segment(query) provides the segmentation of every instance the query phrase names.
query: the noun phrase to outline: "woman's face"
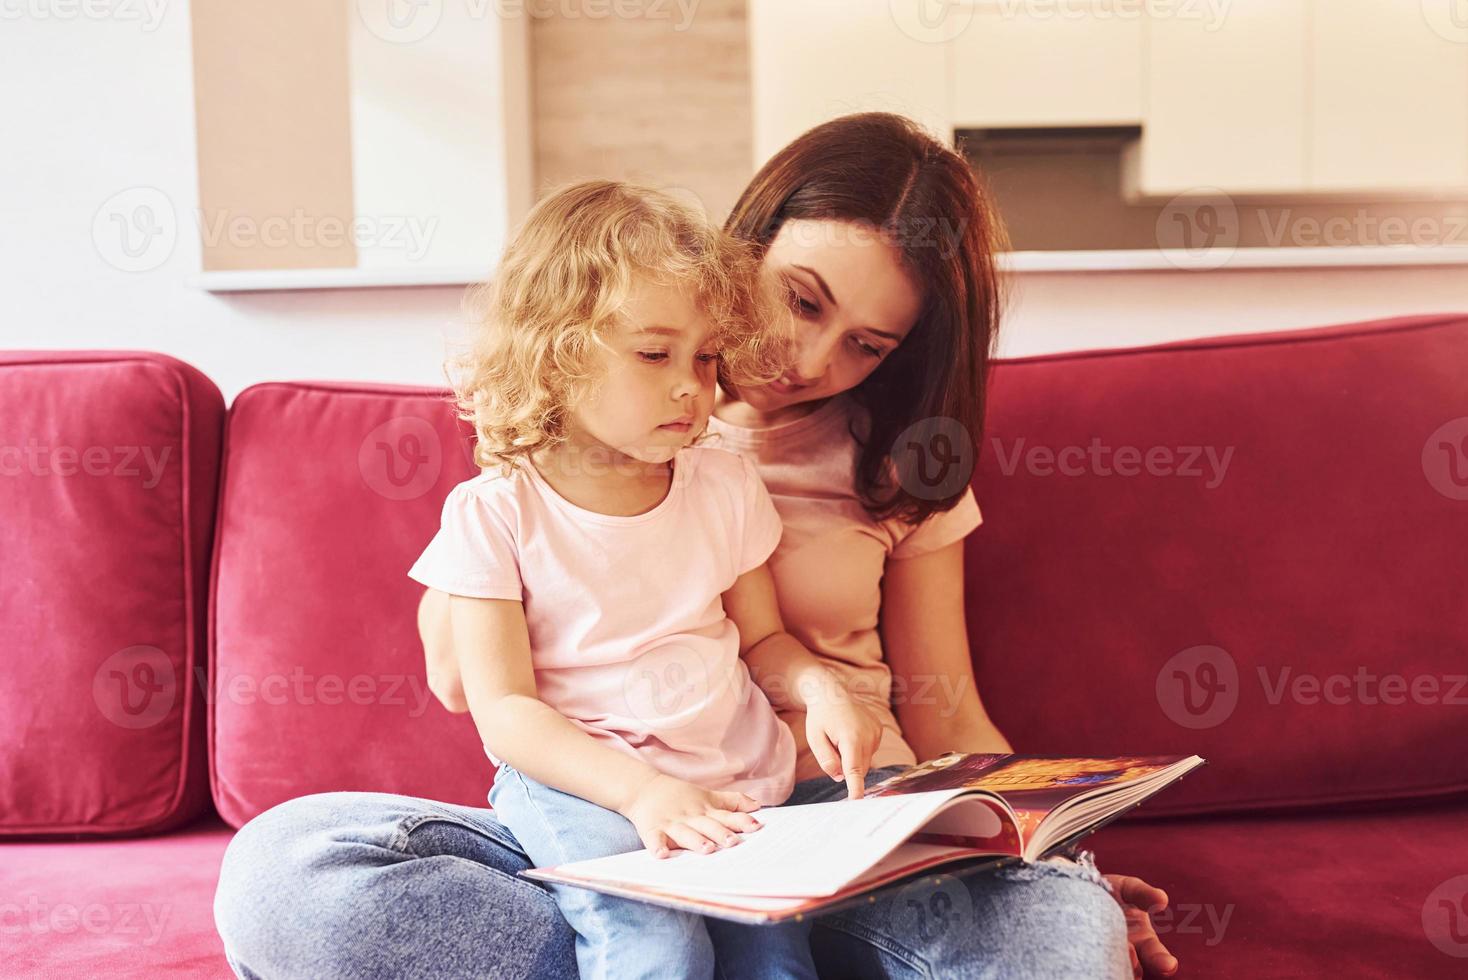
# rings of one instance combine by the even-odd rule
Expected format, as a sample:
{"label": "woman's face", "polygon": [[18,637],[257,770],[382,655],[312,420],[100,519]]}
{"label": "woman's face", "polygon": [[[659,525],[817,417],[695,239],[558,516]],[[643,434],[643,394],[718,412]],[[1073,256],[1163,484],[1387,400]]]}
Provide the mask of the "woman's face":
{"label": "woman's face", "polygon": [[900,252],[873,228],[848,222],[796,220],[785,223],[765,252],[763,269],[789,303],[795,317],[797,357],[793,368],[781,381],[756,388],[740,388],[739,397],[758,411],[771,412],[804,402],[827,398],[858,386],[911,332],[923,304],[919,290],[903,266]]}

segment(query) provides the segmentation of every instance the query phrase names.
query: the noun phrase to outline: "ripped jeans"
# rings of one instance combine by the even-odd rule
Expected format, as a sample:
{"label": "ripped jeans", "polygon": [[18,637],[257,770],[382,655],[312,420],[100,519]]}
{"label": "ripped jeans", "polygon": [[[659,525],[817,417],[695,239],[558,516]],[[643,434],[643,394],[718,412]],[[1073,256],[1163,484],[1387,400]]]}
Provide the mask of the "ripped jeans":
{"label": "ripped jeans", "polygon": [[[531,866],[519,844],[489,810],[383,793],[333,792],[294,798],[261,814],[242,827],[226,850],[213,909],[230,966],[243,980],[299,978],[578,977],[574,934],[547,888],[516,873]],[[1059,856],[1031,865],[923,877],[867,904],[814,917],[810,935],[815,964],[822,977],[968,978],[1131,978],[1125,918],[1087,851],[1079,850],[1074,861]],[[824,777],[800,782],[786,805],[844,799],[845,785]],[[868,786],[905,768],[890,766],[867,774]],[[730,976],[716,964],[716,977]]]}

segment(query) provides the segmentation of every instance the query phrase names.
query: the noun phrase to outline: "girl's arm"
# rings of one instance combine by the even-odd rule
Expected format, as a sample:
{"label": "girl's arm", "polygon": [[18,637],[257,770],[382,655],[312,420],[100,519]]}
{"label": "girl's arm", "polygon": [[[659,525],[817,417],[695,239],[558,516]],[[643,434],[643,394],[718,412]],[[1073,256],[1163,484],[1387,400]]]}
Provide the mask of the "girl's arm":
{"label": "girl's arm", "polygon": [[465,694],[478,732],[489,750],[517,770],[546,785],[622,814],[633,824],[645,846],[658,858],[667,857],[675,847],[706,852],[739,843],[737,832],[757,829],[760,825],[748,812],[759,809],[759,802],[744,793],[707,789],[662,773],[640,759],[601,744],[538,698],[523,605],[519,600],[450,597],[450,621]]}
{"label": "girl's arm", "polygon": [[741,575],[722,597],[725,611],[739,630],[741,654],[755,682],[775,707],[805,710],[807,743],[820,767],[833,779],[846,781],[850,798],[860,798],[864,793],[864,777],[881,737],[881,724],[865,706],[847,692],[837,676],[820,662],[819,658],[785,630],[779,610],[772,574],[764,564]]}
{"label": "girl's arm", "polygon": [[988,715],[977,690],[966,631],[963,589],[963,543],[959,541],[915,558],[889,559],[885,565],[880,625],[887,663],[893,671],[895,711],[901,730],[921,762],[947,752],[1006,753],[1014,751]]}

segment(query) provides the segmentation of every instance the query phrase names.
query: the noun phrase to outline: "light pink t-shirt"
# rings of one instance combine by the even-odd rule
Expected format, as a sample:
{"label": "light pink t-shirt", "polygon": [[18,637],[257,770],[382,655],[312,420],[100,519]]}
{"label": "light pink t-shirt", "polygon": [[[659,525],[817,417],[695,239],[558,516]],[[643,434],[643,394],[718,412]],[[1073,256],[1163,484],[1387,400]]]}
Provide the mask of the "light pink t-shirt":
{"label": "light pink t-shirt", "polygon": [[738,628],[726,615],[721,598],[739,576],[765,562],[782,534],[780,518],[750,461],[718,448],[685,447],[676,454],[669,493],[654,509],[632,517],[599,514],[566,501],[527,461],[506,477],[491,469],[456,486],[445,501],[440,529],[408,574],[423,585],[462,596],[523,601],[539,697],[599,742],[643,759],[660,771],[708,788],[745,792],[767,806],[782,803],[792,790],[796,743],[740,659]]}
{"label": "light pink t-shirt", "polygon": [[[735,451],[754,462],[784,523],[784,534],[770,562],[785,628],[842,676],[849,689],[875,696],[885,732],[870,767],[916,763],[914,752],[903,737],[888,702],[893,687],[878,628],[882,578],[888,562],[924,555],[964,538],[981,523],[981,515],[971,487],[951,510],[934,514],[916,527],[895,519],[874,522],[856,496],[853,469],[857,446],[848,428],[853,422],[864,435],[866,418],[860,406],[846,394],[831,398],[805,417],[773,427],[752,430],[711,417],[706,444]],[[797,738],[797,781],[824,775],[807,746],[804,711],[780,711]],[[953,701],[940,678],[917,678],[897,696],[930,701],[936,711]]]}

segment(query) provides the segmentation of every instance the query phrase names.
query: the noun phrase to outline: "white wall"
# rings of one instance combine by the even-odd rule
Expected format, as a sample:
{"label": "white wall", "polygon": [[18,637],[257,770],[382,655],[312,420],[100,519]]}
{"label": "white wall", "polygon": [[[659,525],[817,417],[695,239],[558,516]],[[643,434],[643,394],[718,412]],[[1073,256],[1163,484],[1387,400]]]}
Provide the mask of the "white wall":
{"label": "white wall", "polygon": [[[460,288],[418,288],[211,295],[184,284],[200,263],[191,214],[197,200],[187,4],[117,3],[110,17],[36,17],[27,12],[47,4],[0,4],[0,141],[0,346],[24,348],[141,348],[167,352],[199,366],[229,397],[261,380],[334,378],[437,384],[445,336],[454,333]],[[1200,335],[1314,325],[1417,312],[1468,311],[1468,269],[1446,268],[1027,274],[1020,283],[1002,347],[1009,354],[1162,341]],[[115,194],[133,187],[157,187],[180,211],[182,232],[169,258],[149,272],[125,273],[105,262],[91,231],[95,213]],[[53,11],[85,5],[51,4]]]}

